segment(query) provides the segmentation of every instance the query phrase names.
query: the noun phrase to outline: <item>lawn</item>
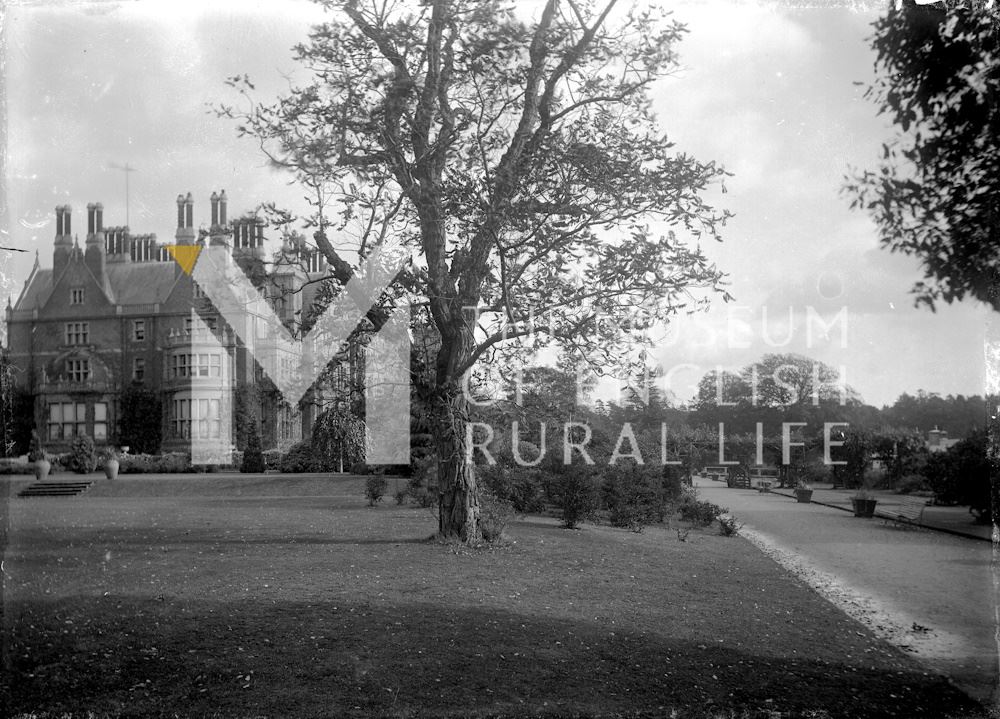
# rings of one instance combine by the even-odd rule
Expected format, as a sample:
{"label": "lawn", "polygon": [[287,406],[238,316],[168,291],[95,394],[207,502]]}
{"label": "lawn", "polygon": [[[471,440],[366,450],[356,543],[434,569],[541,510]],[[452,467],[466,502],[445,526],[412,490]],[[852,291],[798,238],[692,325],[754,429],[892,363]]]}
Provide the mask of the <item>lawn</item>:
{"label": "lawn", "polygon": [[[550,519],[530,516],[510,526],[507,546],[474,550],[429,539],[437,524],[431,511],[390,503],[365,507],[362,479],[309,476],[198,475],[101,481],[79,498],[8,499],[4,586],[4,701],[12,715],[58,716],[365,717],[565,717],[932,717],[982,715],[973,701],[835,609],[743,540],[696,530],[683,543],[672,528],[653,527],[640,534],[598,525],[567,531]],[[27,482],[6,478],[5,494]]]}

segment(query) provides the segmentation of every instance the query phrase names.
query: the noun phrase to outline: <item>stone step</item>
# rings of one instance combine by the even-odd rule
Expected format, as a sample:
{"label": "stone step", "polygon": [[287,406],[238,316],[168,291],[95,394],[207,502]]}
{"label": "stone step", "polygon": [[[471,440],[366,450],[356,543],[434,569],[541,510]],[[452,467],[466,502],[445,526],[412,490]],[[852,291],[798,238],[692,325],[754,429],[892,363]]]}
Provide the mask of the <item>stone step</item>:
{"label": "stone step", "polygon": [[76,496],[87,490],[93,483],[89,481],[63,482],[44,481],[42,482],[36,482],[18,493],[19,497],[64,496]]}

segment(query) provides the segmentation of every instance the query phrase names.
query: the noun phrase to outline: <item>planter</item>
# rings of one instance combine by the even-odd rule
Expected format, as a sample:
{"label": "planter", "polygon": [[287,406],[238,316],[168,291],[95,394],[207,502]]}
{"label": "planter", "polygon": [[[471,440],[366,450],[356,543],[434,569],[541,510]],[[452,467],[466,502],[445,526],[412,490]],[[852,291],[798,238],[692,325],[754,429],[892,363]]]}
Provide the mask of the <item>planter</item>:
{"label": "planter", "polygon": [[49,475],[51,468],[51,463],[45,459],[36,460],[34,464],[34,472],[35,476],[38,481],[44,481]]}
{"label": "planter", "polygon": [[852,498],[852,502],[854,513],[856,517],[871,518],[873,517],[877,501],[876,499],[868,499]]}
{"label": "planter", "polygon": [[116,459],[110,459],[105,462],[104,471],[107,479],[112,480],[116,479],[118,476],[120,465],[119,461]]}
{"label": "planter", "polygon": [[813,489],[795,489],[795,495],[798,503],[810,503],[813,492]]}

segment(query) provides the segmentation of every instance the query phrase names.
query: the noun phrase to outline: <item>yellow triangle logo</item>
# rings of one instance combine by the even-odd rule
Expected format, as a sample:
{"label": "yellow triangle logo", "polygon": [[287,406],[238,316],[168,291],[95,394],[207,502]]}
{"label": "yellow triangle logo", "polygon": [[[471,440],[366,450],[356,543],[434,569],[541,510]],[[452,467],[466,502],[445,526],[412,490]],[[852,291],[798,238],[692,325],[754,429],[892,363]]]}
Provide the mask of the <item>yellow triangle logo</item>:
{"label": "yellow triangle logo", "polygon": [[190,275],[193,269],[202,248],[200,245],[167,245],[165,248],[186,274]]}

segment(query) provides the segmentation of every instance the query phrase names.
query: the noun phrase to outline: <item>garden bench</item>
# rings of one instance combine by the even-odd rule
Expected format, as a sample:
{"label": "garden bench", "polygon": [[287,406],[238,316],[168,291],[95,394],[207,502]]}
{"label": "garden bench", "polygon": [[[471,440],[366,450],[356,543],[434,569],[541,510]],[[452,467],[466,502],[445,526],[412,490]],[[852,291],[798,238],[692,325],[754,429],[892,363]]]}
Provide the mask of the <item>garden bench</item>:
{"label": "garden bench", "polygon": [[728,467],[724,466],[706,466],[704,472],[710,480],[717,481],[722,481],[726,479],[729,472]]}
{"label": "garden bench", "polygon": [[759,492],[769,492],[778,478],[778,471],[776,468],[762,467],[754,467],[749,470],[748,477],[749,485],[758,489]]}
{"label": "garden bench", "polygon": [[927,498],[903,496],[900,500],[900,505],[893,507],[888,507],[882,510],[876,510],[876,515],[885,520],[891,520],[898,526],[908,525],[913,526],[921,526],[923,513],[927,505]]}

